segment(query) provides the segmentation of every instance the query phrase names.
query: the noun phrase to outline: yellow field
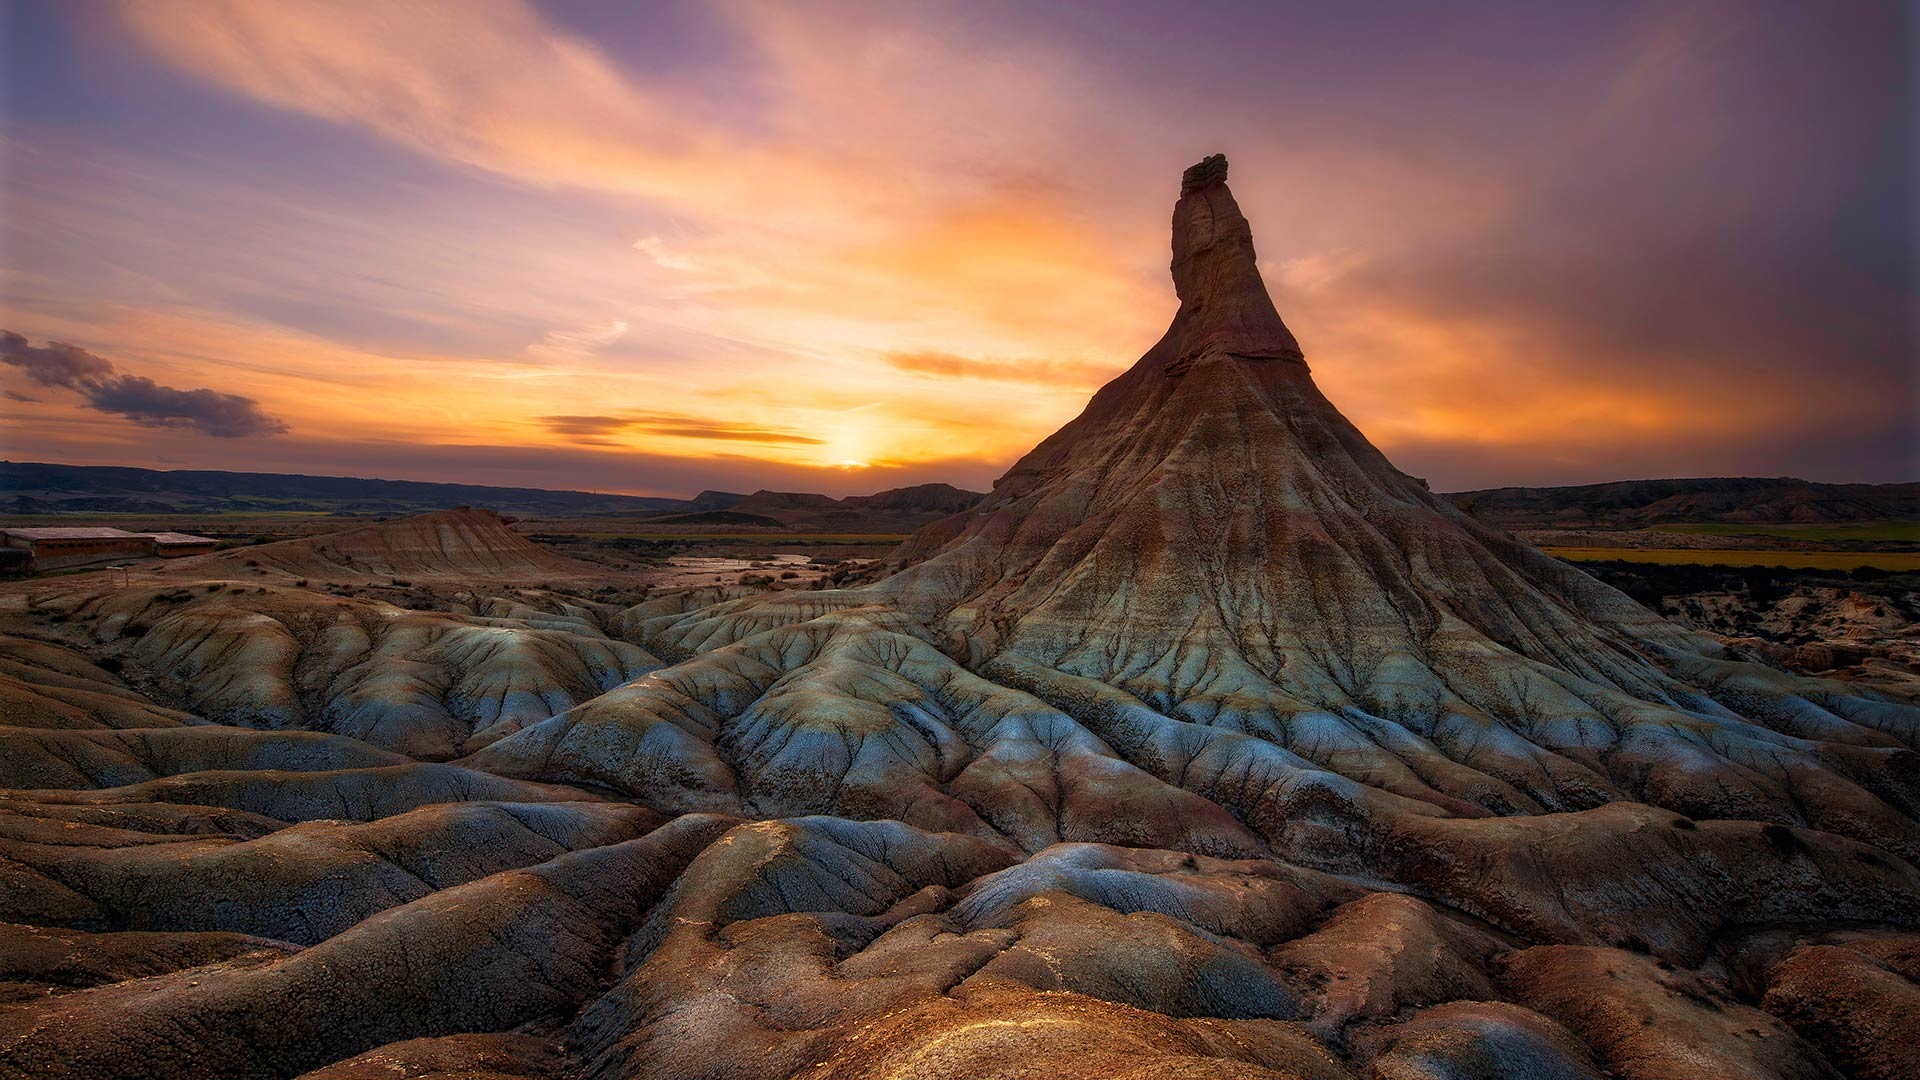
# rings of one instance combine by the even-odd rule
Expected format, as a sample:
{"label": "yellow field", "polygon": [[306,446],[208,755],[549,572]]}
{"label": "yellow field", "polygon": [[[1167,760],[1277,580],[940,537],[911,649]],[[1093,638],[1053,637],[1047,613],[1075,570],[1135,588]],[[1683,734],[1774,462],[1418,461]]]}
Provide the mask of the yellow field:
{"label": "yellow field", "polygon": [[1818,543],[1844,543],[1854,541],[1893,541],[1920,543],[1920,522],[1887,520],[1845,523],[1800,524],[1796,523],[1762,525],[1721,523],[1685,524],[1665,524],[1651,526],[1651,531],[1699,535],[1758,536]]}
{"label": "yellow field", "polygon": [[613,538],[656,541],[723,541],[728,543],[773,545],[803,543],[875,544],[894,544],[906,539],[910,533],[807,533],[767,532],[677,532],[640,529],[598,530],[562,529],[544,528],[537,521],[527,523],[523,531],[536,536],[564,536],[585,540]]}
{"label": "yellow field", "polygon": [[1776,566],[1798,569],[1847,570],[1869,567],[1891,571],[1920,571],[1920,552],[1848,552],[1574,547],[1547,546],[1540,549],[1551,555],[1574,561],[1602,561],[1615,560],[1662,564],[1718,565],[1731,567]]}

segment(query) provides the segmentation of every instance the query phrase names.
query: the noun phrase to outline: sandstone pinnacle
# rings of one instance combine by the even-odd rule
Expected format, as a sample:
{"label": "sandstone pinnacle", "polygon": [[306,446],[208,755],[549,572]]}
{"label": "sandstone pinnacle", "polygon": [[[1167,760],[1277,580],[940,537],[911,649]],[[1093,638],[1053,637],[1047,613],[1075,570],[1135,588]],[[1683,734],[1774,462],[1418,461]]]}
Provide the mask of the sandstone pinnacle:
{"label": "sandstone pinnacle", "polygon": [[1226,183],[1227,164],[1224,156],[1216,155],[1186,170],[1173,219],[1171,273],[1181,306],[1167,338],[1177,340],[1169,374],[1177,374],[1210,354],[1247,359],[1303,359],[1301,349],[1275,309],[1259,271],[1250,226]]}

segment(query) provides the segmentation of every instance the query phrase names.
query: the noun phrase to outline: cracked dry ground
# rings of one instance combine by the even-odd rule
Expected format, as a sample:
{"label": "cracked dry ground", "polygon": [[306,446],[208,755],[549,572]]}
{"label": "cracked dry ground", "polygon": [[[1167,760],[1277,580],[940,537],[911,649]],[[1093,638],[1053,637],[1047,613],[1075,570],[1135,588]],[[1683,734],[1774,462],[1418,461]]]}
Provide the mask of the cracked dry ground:
{"label": "cracked dry ground", "polygon": [[[1164,340],[1008,473],[979,507],[921,531],[863,583],[840,589],[696,589],[620,606],[526,583],[596,571],[563,563],[477,510],[431,515],[360,534],[249,549],[256,567],[214,555],[121,590],[70,579],[31,586],[0,606],[0,1075],[15,1077],[1273,1078],[1911,1077],[1920,1074],[1920,709],[1894,692],[1789,675],[1662,620],[1606,586],[1462,515],[1392,467],[1324,398],[1259,280],[1249,231],[1215,158],[1188,172],[1173,223],[1177,315]],[[448,599],[421,611],[313,583],[404,575]]]}

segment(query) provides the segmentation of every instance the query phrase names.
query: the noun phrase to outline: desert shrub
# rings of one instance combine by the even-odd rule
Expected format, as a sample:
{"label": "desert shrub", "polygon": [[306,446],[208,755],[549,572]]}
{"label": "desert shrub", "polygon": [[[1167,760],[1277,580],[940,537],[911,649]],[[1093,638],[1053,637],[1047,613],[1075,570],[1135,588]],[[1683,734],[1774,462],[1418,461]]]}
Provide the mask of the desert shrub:
{"label": "desert shrub", "polygon": [[1768,604],[1780,598],[1785,590],[1781,587],[1777,568],[1767,567],[1750,567],[1743,570],[1741,575],[1752,603],[1759,605]]}
{"label": "desert shrub", "polygon": [[1804,843],[1791,828],[1777,824],[1767,824],[1762,827],[1762,834],[1777,851],[1784,855],[1790,855],[1806,850]]}

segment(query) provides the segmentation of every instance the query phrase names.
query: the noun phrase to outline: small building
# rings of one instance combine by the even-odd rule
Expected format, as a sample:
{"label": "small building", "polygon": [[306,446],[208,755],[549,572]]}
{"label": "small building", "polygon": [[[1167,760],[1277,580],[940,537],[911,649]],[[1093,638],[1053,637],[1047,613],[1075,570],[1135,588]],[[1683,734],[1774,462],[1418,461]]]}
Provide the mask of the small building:
{"label": "small building", "polygon": [[136,533],[115,528],[96,527],[9,527],[2,530],[6,547],[25,550],[30,554],[32,570],[43,571],[131,557],[155,556],[174,557],[211,552],[218,546],[218,540],[176,532]]}
{"label": "small building", "polygon": [[121,558],[146,556],[154,553],[154,542],[150,536],[108,527],[10,527],[3,530],[7,546],[27,549],[31,553],[33,570],[41,571]]}
{"label": "small building", "polygon": [[154,554],[164,558],[172,558],[209,553],[218,548],[218,541],[212,538],[177,532],[159,532],[150,535],[154,543]]}

